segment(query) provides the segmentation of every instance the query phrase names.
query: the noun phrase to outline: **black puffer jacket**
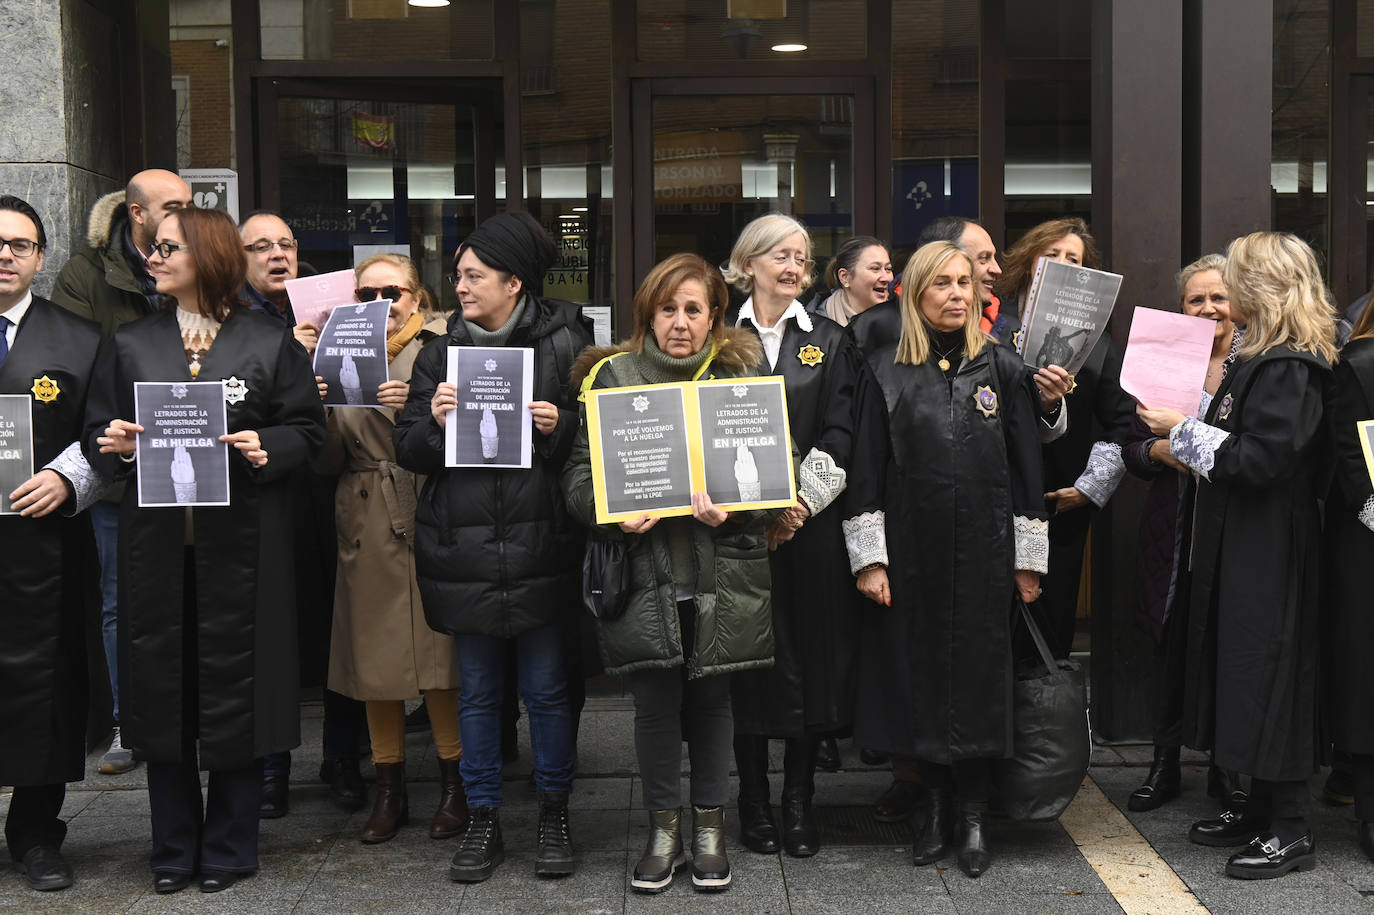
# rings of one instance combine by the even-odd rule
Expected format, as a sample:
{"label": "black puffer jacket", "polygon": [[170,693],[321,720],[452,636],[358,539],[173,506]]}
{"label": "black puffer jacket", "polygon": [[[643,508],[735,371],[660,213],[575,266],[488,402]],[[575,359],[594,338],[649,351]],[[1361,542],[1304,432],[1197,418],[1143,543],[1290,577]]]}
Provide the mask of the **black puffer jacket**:
{"label": "black puffer jacket", "polygon": [[552,402],[559,407],[559,423],[549,437],[534,430],[532,469],[445,468],[444,432],[431,416],[430,403],[438,384],[445,379],[448,346],[474,345],[459,313],[450,320],[448,333],[427,343],[415,361],[407,404],[397,422],[393,438],[398,462],[405,469],[428,476],[416,511],[416,567],[426,618],[433,629],[447,634],[510,637],[578,612],[583,535],[579,527],[568,517],[559,486],[559,475],[578,429],[577,402],[567,380],[575,356],[594,341],[590,327],[573,304],[531,296],[507,346],[535,348],[534,399]]}

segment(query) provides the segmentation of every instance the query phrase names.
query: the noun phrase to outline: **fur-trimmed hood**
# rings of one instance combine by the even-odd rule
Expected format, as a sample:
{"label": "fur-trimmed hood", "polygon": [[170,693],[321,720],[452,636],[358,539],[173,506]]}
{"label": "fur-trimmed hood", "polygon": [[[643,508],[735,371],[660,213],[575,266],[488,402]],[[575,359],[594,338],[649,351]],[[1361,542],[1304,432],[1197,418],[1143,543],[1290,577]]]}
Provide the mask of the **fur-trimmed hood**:
{"label": "fur-trimmed hood", "polygon": [[[712,363],[731,375],[742,374],[760,364],[763,354],[762,345],[756,334],[747,328],[727,326]],[[613,355],[633,351],[628,340],[609,346],[592,346],[584,350],[575,361],[571,373],[571,386],[574,391],[579,390],[585,378],[601,360]]]}
{"label": "fur-trimmed hood", "polygon": [[121,221],[127,221],[127,210],[125,204],[126,193],[123,189],[101,196],[92,207],[87,224],[86,241],[93,249],[103,250],[109,247],[115,225]]}

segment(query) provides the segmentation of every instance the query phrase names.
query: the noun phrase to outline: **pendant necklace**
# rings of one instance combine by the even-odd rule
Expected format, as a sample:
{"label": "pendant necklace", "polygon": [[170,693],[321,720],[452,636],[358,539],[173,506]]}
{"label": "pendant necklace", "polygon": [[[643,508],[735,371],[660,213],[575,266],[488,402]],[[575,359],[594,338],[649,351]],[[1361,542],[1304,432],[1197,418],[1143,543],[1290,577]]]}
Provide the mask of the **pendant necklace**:
{"label": "pendant necklace", "polygon": [[951,366],[947,357],[958,348],[960,344],[957,344],[944,353],[937,353],[940,357],[937,364],[942,372],[948,372]]}

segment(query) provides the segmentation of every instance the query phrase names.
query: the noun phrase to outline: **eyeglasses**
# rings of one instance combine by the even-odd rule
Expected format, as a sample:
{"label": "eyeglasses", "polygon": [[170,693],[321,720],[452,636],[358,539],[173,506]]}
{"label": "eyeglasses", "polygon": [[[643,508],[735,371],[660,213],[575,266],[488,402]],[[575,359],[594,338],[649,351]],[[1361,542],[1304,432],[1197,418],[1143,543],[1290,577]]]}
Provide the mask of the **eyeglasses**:
{"label": "eyeglasses", "polygon": [[155,252],[164,259],[169,257],[175,252],[183,250],[188,250],[188,246],[183,244],[178,244],[167,242],[155,243],[151,246],[151,252]]}
{"label": "eyeglasses", "polygon": [[398,301],[403,293],[410,293],[414,291],[406,287],[391,285],[380,287],[360,287],[355,290],[355,296],[358,302],[368,302],[383,298],[394,302]]}
{"label": "eyeglasses", "polygon": [[282,239],[275,241],[260,239],[252,243],[244,246],[244,250],[257,254],[266,254],[274,247],[278,248],[284,253],[296,250],[299,243],[293,239]]}
{"label": "eyeglasses", "polygon": [[33,255],[41,246],[31,240],[23,238],[9,239],[0,238],[0,252],[7,246],[15,258],[24,259]]}
{"label": "eyeglasses", "polygon": [[804,267],[813,262],[811,259],[801,254],[794,255],[790,255],[784,252],[779,252],[767,255],[769,260],[774,264],[780,266],[786,264],[789,260],[799,267]]}

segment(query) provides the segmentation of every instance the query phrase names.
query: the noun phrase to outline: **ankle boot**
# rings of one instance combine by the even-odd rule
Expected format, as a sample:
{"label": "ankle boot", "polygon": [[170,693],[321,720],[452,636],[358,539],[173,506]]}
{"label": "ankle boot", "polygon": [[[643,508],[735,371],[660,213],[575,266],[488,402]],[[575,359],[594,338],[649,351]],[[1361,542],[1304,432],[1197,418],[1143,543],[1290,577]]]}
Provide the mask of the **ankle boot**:
{"label": "ankle boot", "polygon": [[538,850],[536,860],[536,875],[546,877],[568,876],[574,873],[575,863],[571,842],[568,806],[568,793],[564,791],[539,792],[539,819],[537,831]]}
{"label": "ankle boot", "polygon": [[1156,747],[1151,767],[1142,785],[1135,790],[1128,799],[1128,810],[1138,812],[1153,810],[1179,796],[1181,784],[1180,761],[1180,752],[1178,747]]}
{"label": "ankle boot", "polygon": [[681,808],[649,811],[649,835],[644,852],[635,868],[631,883],[633,889],[642,893],[655,894],[666,890],[670,884],[676,871],[687,862],[680,834]]}
{"label": "ankle boot", "polygon": [[692,876],[694,887],[700,891],[712,892],[727,889],[731,881],[731,872],[725,849],[725,817],[723,807],[697,807],[693,806]]}
{"label": "ankle boot", "polygon": [[944,857],[947,853],[953,840],[954,824],[954,815],[952,799],[948,791],[941,789],[927,789],[928,806],[926,821],[914,844],[912,857],[914,865],[921,866],[932,864]]}
{"label": "ankle boot", "polygon": [[791,857],[808,857],[818,853],[821,843],[819,831],[812,812],[812,798],[814,794],[814,779],[818,742],[814,737],[788,739],[784,762],[784,786],[782,796],[783,827],[782,842],[785,852]]}
{"label": "ankle boot", "polygon": [[378,763],[374,766],[376,773],[376,790],[373,809],[361,835],[361,841],[366,844],[377,844],[394,838],[400,827],[408,822],[408,803],[405,780],[405,762],[395,763]]}
{"label": "ankle boot", "polygon": [[449,874],[452,881],[470,883],[480,882],[489,878],[495,869],[504,859],[504,847],[499,820],[498,807],[479,807],[470,811],[470,816],[461,846],[451,860]]}
{"label": "ankle boot", "polygon": [[460,773],[460,759],[447,760],[439,758],[441,790],[440,804],[430,826],[430,836],[434,839],[447,839],[457,835],[464,829],[469,817],[469,812],[464,788]]}
{"label": "ankle boot", "polygon": [[969,877],[976,878],[986,870],[991,860],[985,842],[983,830],[983,817],[987,807],[986,802],[967,802],[961,804],[956,826],[957,862],[961,870]]}
{"label": "ankle boot", "polygon": [[738,807],[740,819],[741,842],[747,849],[762,854],[776,854],[780,847],[780,837],[771,806],[767,773],[767,739],[750,736],[736,736],[734,743],[737,769],[739,773],[739,790]]}

